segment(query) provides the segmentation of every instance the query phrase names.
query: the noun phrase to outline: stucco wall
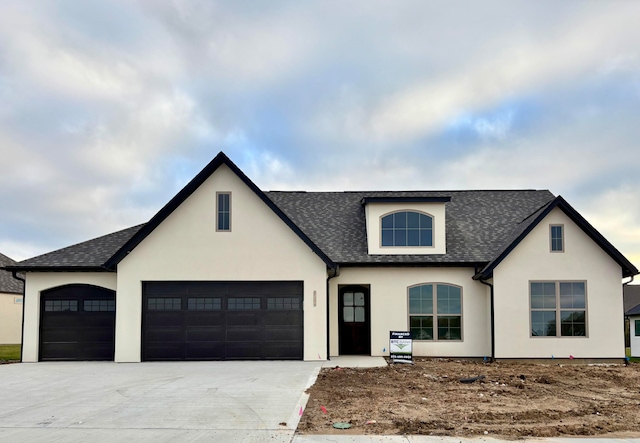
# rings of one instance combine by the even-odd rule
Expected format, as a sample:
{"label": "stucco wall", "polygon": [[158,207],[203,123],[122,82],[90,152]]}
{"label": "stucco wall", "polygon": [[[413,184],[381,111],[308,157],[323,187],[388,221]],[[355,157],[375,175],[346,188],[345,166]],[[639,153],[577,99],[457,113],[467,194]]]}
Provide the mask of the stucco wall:
{"label": "stucco wall", "polygon": [[[178,208],[118,265],[116,337],[116,362],[138,362],[141,358],[142,281],[202,281],[275,280],[304,281],[304,360],[326,359],[326,310],[326,265],[299,237],[226,166],[222,165]],[[216,192],[231,192],[231,232],[216,232]]]}
{"label": "stucco wall", "polygon": [[[494,271],[496,335],[496,358],[535,358],[568,357],[572,355],[577,358],[624,358],[623,303],[620,266],[612,259],[557,207],[518,245]],[[529,291],[529,284],[531,280],[566,281],[586,281],[587,315],[587,337],[531,337]],[[549,242],[549,224],[564,224],[565,253],[551,253]]]}
{"label": "stucco wall", "polygon": [[23,299],[22,294],[0,293],[0,344],[20,344],[21,336],[22,311],[23,305],[16,302],[17,299],[21,300]]}
{"label": "stucco wall", "polygon": [[481,357],[490,356],[490,313],[488,288],[480,283],[472,280],[473,268],[342,268],[339,276],[330,280],[330,353],[334,356],[339,353],[338,336],[338,285],[370,285],[371,333],[371,353],[376,356],[389,355],[389,331],[409,331],[408,298],[408,287],[423,283],[446,283],[462,286],[462,341],[413,341],[413,353],[417,356]]}
{"label": "stucco wall", "polygon": [[23,354],[23,362],[38,362],[39,331],[40,317],[40,295],[42,291],[56,287],[69,284],[88,284],[103,287],[109,289],[116,290],[116,273],[86,273],[82,272],[66,273],[26,273],[25,300],[25,310]]}

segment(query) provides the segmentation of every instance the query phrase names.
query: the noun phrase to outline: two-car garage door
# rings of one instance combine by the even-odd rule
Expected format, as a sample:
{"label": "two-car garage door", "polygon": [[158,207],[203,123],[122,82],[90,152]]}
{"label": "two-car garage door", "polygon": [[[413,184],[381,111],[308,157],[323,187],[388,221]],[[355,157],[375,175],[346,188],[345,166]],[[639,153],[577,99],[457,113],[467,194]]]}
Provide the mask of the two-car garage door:
{"label": "two-car garage door", "polygon": [[240,359],[303,359],[303,283],[299,281],[223,282],[216,281],[202,282],[143,282],[142,359],[146,361],[157,360],[217,360]]}

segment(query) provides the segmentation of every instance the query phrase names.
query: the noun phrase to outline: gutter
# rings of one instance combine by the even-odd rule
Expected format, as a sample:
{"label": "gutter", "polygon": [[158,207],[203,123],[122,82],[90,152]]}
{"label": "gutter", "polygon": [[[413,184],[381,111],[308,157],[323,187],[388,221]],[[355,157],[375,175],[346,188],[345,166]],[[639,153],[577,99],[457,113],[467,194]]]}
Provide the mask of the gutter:
{"label": "gutter", "polygon": [[17,271],[12,271],[12,276],[13,278],[22,282],[23,289],[22,290],[22,309],[21,332],[21,339],[20,358],[20,362],[24,361],[23,360],[24,344],[24,332],[25,312],[25,308],[26,296],[25,298],[26,290],[26,280],[22,278],[17,275]]}
{"label": "gutter", "polygon": [[494,288],[493,284],[489,283],[485,280],[481,279],[478,279],[479,282],[489,287],[490,289],[490,312],[491,334],[491,361],[494,362],[495,360],[495,325],[494,302]]}
{"label": "gutter", "polygon": [[326,360],[330,362],[330,308],[329,310],[330,302],[330,296],[329,281],[333,278],[339,276],[340,272],[339,266],[335,265],[337,267],[328,269],[328,276],[326,280],[326,341]]}

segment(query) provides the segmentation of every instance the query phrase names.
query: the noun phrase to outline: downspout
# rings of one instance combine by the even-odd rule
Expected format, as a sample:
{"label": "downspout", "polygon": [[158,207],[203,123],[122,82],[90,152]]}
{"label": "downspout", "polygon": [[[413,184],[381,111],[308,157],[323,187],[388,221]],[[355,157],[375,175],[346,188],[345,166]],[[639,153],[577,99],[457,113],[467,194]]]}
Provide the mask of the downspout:
{"label": "downspout", "polygon": [[494,308],[494,288],[493,284],[486,282],[485,280],[479,279],[478,281],[483,284],[490,287],[490,312],[491,334],[491,362],[495,362],[495,331]]}
{"label": "downspout", "polygon": [[[629,336],[631,333],[631,325],[629,317],[625,313],[623,308],[623,317],[624,333],[625,339],[624,337],[625,346],[626,348],[626,339],[627,321],[629,321]],[[624,301],[624,287],[633,282],[635,276],[631,274],[630,279],[630,280],[622,284],[623,290],[623,303]],[[628,364],[628,362],[625,358],[625,364]]]}
{"label": "downspout", "polygon": [[337,265],[336,268],[328,268],[328,276],[326,280],[326,331],[327,331],[326,335],[327,339],[326,346],[326,360],[330,362],[330,308],[329,310],[330,302],[330,288],[329,281],[333,278],[339,276],[339,268]]}
{"label": "downspout", "polygon": [[25,310],[25,306],[26,296],[25,298],[26,290],[26,280],[18,276],[16,271],[12,271],[12,275],[14,279],[21,281],[23,283],[22,296],[22,312],[21,329],[21,333],[20,362],[24,361],[23,360],[24,344],[24,332]]}

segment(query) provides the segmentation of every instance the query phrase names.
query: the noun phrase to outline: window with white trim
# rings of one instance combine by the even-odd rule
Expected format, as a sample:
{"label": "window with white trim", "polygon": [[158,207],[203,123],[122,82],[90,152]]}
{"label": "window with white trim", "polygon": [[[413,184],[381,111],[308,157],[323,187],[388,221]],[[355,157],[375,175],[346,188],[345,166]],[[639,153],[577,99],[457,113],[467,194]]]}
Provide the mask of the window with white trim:
{"label": "window with white trim", "polygon": [[530,284],[531,337],[543,337],[547,336],[560,337],[587,336],[586,311],[586,282],[580,281],[535,281]]}
{"label": "window with white trim", "polygon": [[413,211],[399,211],[381,217],[381,246],[386,247],[390,246],[394,247],[419,246],[433,246],[433,217],[424,213]]}
{"label": "window with white trim", "polygon": [[451,340],[462,340],[462,292],[460,287],[447,284],[430,283],[410,287],[408,291],[409,307],[409,327],[414,340],[434,340],[438,341]]}

